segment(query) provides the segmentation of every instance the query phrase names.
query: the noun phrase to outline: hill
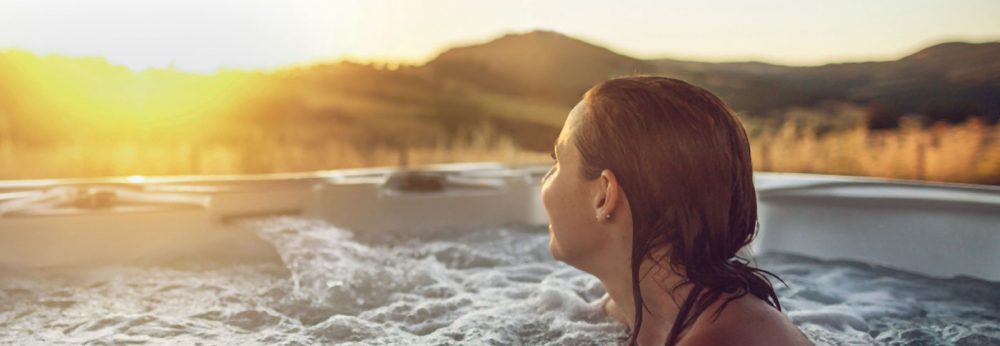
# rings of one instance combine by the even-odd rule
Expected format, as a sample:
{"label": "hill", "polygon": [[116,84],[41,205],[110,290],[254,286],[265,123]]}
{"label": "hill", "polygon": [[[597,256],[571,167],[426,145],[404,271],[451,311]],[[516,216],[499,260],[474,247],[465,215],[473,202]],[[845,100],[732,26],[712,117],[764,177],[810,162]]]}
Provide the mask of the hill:
{"label": "hill", "polygon": [[828,64],[820,66],[793,67],[754,62],[709,63],[671,59],[637,59],[551,30],[506,34],[491,41],[447,49],[425,65],[388,69],[380,66],[342,61],[274,72],[230,71],[208,75],[161,69],[134,71],[93,58],[42,57],[18,51],[0,52],[0,139],[21,143],[49,142],[72,138],[100,138],[122,136],[174,139],[180,134],[192,138],[239,138],[263,136],[317,143],[333,138],[364,147],[379,143],[402,147],[472,140],[475,132],[487,127],[495,136],[512,138],[520,149],[548,150],[568,111],[592,85],[609,78],[637,73],[659,74],[684,79],[718,93],[738,111],[750,117],[779,117],[790,107],[811,107],[832,99],[873,107],[881,120],[877,127],[892,127],[903,113],[923,113],[928,121],[943,120],[956,122],[974,114],[996,123],[1000,109],[1000,43],[942,43],[893,61]]}
{"label": "hill", "polygon": [[840,100],[866,104],[876,104],[897,116],[906,113],[925,113],[929,121],[940,120],[959,121],[970,115],[979,115],[995,123],[1000,112],[1000,58],[1000,43],[973,43],[949,42],[929,47],[894,61],[828,64],[820,66],[792,67],[756,62],[709,63],[668,59],[639,60],[574,38],[550,31],[534,31],[520,34],[509,34],[485,43],[448,49],[425,66],[444,78],[463,80],[485,89],[510,95],[546,99],[564,106],[573,104],[588,87],[607,78],[635,73],[652,73],[684,79],[718,93],[736,109],[754,116],[770,116],[792,106],[811,106],[826,100]]}
{"label": "hill", "polygon": [[464,80],[483,88],[517,96],[554,101],[564,105],[575,103],[585,91],[597,81],[632,73],[652,73],[657,71],[650,63],[620,54],[604,48],[552,31],[534,31],[520,34],[508,34],[485,43],[447,49],[425,66],[439,76]]}

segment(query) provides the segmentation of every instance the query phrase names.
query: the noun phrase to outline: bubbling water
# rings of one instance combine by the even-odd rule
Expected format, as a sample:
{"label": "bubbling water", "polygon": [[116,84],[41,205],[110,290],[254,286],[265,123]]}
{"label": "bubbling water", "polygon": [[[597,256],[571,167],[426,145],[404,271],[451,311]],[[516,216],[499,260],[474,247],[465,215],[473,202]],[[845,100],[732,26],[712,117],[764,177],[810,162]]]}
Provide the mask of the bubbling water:
{"label": "bubbling water", "polygon": [[495,229],[456,235],[440,234],[419,239],[403,235],[382,234],[358,240],[352,233],[311,221],[280,219],[255,223],[260,235],[275,245],[285,266],[289,269],[291,285],[287,296],[277,302],[276,309],[300,321],[314,340],[324,342],[354,341],[375,344],[425,343],[430,344],[478,342],[505,344],[609,344],[622,337],[622,327],[609,320],[592,304],[603,292],[600,282],[570,267],[552,262],[547,251],[548,234],[526,230]]}
{"label": "bubbling water", "polygon": [[[354,233],[311,218],[275,217],[246,221],[244,225],[275,246],[281,262],[226,263],[203,260],[140,266],[106,266],[93,268],[0,271],[0,343],[89,344],[167,343],[286,344],[438,344],[602,345],[620,343],[628,336],[624,326],[605,317],[595,303],[605,291],[594,277],[552,259],[548,252],[548,235],[543,227],[507,227],[420,235]],[[791,255],[769,254],[758,258],[759,265],[780,275],[789,284],[775,286],[788,315],[817,345],[917,344],[1000,345],[1000,284],[965,278],[932,279],[854,262],[829,262]]]}
{"label": "bubbling water", "polygon": [[789,286],[775,285],[776,291],[790,319],[818,344],[841,345],[1000,345],[1000,283],[990,282],[964,277],[948,279],[936,279],[854,261],[823,261],[800,256],[781,254],[767,254],[758,260],[758,265],[779,274]]}

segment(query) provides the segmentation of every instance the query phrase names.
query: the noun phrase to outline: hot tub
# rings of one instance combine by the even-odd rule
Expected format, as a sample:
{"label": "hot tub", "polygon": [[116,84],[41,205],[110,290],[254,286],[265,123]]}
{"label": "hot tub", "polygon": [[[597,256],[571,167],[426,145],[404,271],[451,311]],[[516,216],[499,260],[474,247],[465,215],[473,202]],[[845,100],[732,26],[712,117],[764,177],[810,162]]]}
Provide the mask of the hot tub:
{"label": "hot tub", "polygon": [[[605,318],[592,304],[604,291],[595,279],[548,257],[546,216],[539,197],[540,180],[548,165],[452,164],[407,169],[381,168],[248,176],[88,179],[5,181],[0,188],[0,309],[0,342],[189,342],[198,340],[243,343],[465,344],[604,344],[624,339],[623,327]],[[1000,188],[801,174],[756,173],[761,232],[744,253],[789,281],[789,286],[775,285],[790,317],[819,344],[918,343],[970,344],[1000,342],[1000,229]]]}

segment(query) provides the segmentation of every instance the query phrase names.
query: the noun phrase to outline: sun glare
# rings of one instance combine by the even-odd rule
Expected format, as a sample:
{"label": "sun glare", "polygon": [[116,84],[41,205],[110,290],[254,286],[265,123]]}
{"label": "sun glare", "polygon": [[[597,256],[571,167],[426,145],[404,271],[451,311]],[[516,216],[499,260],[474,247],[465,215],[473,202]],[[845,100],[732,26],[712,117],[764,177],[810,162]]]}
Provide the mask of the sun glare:
{"label": "sun glare", "polygon": [[17,52],[6,52],[13,64],[12,76],[19,86],[38,98],[27,104],[40,113],[67,114],[78,125],[107,130],[113,132],[138,130],[176,129],[206,123],[214,115],[222,113],[244,94],[248,86],[249,74],[237,72],[221,72],[213,74],[196,74],[167,69],[148,69],[141,71],[134,71],[124,67],[111,65],[96,57],[82,63],[79,59],[71,59],[59,57],[37,57],[29,53]]}

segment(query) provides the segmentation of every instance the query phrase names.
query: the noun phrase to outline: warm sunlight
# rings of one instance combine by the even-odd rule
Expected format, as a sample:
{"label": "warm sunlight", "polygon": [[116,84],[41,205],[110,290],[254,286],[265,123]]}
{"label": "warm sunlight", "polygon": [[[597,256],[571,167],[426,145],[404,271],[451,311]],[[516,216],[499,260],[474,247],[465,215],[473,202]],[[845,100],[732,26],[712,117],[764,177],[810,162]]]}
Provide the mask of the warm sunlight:
{"label": "warm sunlight", "polygon": [[32,95],[32,102],[23,106],[34,108],[30,112],[62,114],[72,118],[67,124],[119,133],[138,130],[198,129],[194,125],[204,126],[224,112],[246,92],[251,74],[235,72],[225,72],[208,75],[195,74],[164,69],[148,69],[138,72],[121,67],[108,65],[99,59],[80,61],[58,57],[40,58],[29,53],[10,51],[0,54],[12,75],[8,75],[24,93]]}
{"label": "warm sunlight", "polygon": [[100,344],[319,345],[1000,345],[1000,0],[877,1],[729,0],[0,0],[0,345]]}
{"label": "warm sunlight", "polygon": [[639,58],[674,57],[703,61],[759,60],[790,65],[813,65],[835,61],[890,60],[930,44],[946,40],[984,41],[1000,36],[1000,5],[994,0],[976,0],[923,2],[917,6],[906,0],[841,2],[836,7],[825,3],[790,0],[760,2],[680,1],[656,1],[640,0],[579,3],[571,0],[543,1],[516,0],[489,4],[458,0],[399,1],[391,0],[353,1],[304,0],[279,2],[210,0],[206,1],[103,0],[93,1],[41,0],[0,2],[0,48],[19,48],[42,54],[106,57],[112,63],[136,69],[176,67],[180,70],[210,72],[220,68],[267,69],[341,59],[368,60],[422,64],[450,45],[480,41],[505,32],[544,29],[559,31]]}
{"label": "warm sunlight", "polygon": [[187,2],[140,0],[136,1],[106,0],[87,2],[48,0],[30,2],[0,1],[0,47],[27,49],[42,54],[51,53],[74,56],[100,56],[116,64],[139,70],[150,67],[179,69],[189,71],[212,72],[220,68],[270,68],[331,58],[358,51],[360,34],[371,28],[367,12],[374,9],[362,7],[363,2],[345,1],[300,1],[297,6],[291,4],[259,1],[191,1]]}

